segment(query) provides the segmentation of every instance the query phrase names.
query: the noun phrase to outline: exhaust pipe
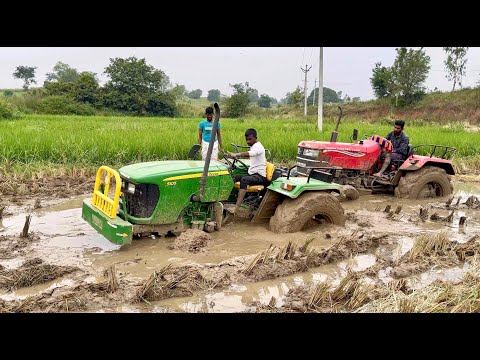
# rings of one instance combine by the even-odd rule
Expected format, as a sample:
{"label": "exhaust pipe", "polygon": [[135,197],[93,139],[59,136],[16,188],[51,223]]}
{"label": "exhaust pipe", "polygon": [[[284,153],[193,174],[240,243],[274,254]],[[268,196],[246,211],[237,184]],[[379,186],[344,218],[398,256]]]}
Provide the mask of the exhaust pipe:
{"label": "exhaust pipe", "polygon": [[342,108],[339,105],[338,107],[340,111],[340,114],[336,124],[335,130],[332,132],[330,142],[336,142],[338,134],[338,129],[339,125],[343,112]]}
{"label": "exhaust pipe", "polygon": [[201,179],[199,195],[195,195],[191,198],[195,201],[201,201],[203,197],[206,184],[206,179],[207,181],[209,167],[215,139],[217,134],[217,130],[220,114],[220,110],[219,106],[216,102],[214,105],[215,111],[215,115],[212,127],[212,130],[209,145],[207,152],[203,173]]}

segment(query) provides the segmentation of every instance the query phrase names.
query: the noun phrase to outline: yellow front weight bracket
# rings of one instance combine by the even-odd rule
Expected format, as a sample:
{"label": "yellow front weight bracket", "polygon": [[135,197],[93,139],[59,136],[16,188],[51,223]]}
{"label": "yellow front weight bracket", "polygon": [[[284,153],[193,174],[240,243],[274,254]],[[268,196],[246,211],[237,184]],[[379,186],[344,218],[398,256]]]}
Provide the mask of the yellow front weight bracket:
{"label": "yellow front weight bracket", "polygon": [[[121,193],[121,181],[119,173],[109,167],[105,166],[101,166],[97,171],[92,201],[92,205],[94,206],[111,218],[115,218]],[[115,177],[115,192],[113,200],[108,195],[109,191],[112,177]],[[103,193],[100,188],[101,184],[104,184]],[[101,178],[104,171],[106,174],[104,179]]]}

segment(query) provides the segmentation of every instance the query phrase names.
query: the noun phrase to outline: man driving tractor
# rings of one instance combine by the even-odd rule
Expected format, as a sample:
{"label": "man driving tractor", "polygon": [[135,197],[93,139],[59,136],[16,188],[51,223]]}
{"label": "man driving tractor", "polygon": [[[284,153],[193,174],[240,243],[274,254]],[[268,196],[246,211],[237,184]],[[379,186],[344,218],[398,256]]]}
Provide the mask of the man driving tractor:
{"label": "man driving tractor", "polygon": [[266,187],[269,182],[266,177],[266,161],[265,150],[262,144],[257,139],[257,133],[255,129],[251,128],[245,131],[245,137],[247,145],[250,146],[250,150],[245,152],[236,153],[228,152],[229,156],[235,159],[240,158],[250,158],[251,162],[248,171],[248,175],[246,174],[234,175],[234,182],[240,181],[240,187],[235,208],[227,210],[232,214],[236,214],[246,194],[248,185],[262,185]]}
{"label": "man driving tractor", "polygon": [[383,163],[381,170],[378,172],[373,174],[373,176],[381,177],[390,164],[391,160],[405,160],[408,154],[409,138],[403,130],[405,123],[403,120],[396,120],[394,124],[394,130],[387,134],[385,138],[378,136],[373,136],[371,139],[378,142],[382,149],[382,153]]}

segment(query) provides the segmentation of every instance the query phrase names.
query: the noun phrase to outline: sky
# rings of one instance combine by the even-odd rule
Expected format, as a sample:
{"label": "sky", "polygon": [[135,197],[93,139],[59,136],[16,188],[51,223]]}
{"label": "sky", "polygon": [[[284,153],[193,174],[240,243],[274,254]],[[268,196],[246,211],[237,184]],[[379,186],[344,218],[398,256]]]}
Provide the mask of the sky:
{"label": "sky", "polygon": [[[259,95],[266,94],[280,100],[299,86],[303,91],[304,73],[300,68],[311,67],[307,74],[308,94],[313,89],[316,79],[318,87],[319,61],[319,47],[116,47],[0,47],[0,89],[13,88],[21,88],[23,82],[12,75],[18,65],[37,66],[36,75],[37,85],[42,86],[46,73],[52,71],[53,66],[60,61],[78,70],[95,72],[102,85],[108,79],[103,72],[110,63],[110,58],[125,58],[134,56],[139,59],[145,58],[147,63],[165,72],[172,84],[186,85],[187,90],[202,89],[202,97],[206,97],[209,89],[219,89],[222,94],[230,96],[234,90],[228,84],[249,82],[250,86],[258,90]],[[324,86],[342,92],[342,96],[358,97],[362,100],[374,99],[374,94],[369,81],[376,62],[380,62],[385,66],[391,66],[396,56],[395,48],[383,47],[324,47],[323,68]],[[426,53],[431,58],[429,76],[425,84],[428,90],[450,91],[454,83],[447,81],[444,67],[445,54],[441,47],[425,47]],[[471,47],[467,54],[466,75],[463,79],[463,86],[475,86],[480,80],[480,47]]]}

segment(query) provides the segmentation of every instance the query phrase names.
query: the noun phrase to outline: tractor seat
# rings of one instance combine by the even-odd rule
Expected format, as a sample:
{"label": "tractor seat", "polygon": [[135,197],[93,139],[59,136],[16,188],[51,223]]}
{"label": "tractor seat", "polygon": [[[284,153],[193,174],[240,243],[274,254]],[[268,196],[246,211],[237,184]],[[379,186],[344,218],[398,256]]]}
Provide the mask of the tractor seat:
{"label": "tractor seat", "polygon": [[408,144],[408,151],[407,158],[411,156],[412,154],[413,156],[414,148],[412,144]]}
{"label": "tractor seat", "polygon": [[[271,181],[274,171],[275,165],[269,162],[266,162],[266,177],[268,181]],[[247,192],[260,192],[265,189],[263,185],[250,185],[252,186],[247,186]],[[234,184],[235,188],[239,189],[240,187],[240,183],[239,181]]]}

